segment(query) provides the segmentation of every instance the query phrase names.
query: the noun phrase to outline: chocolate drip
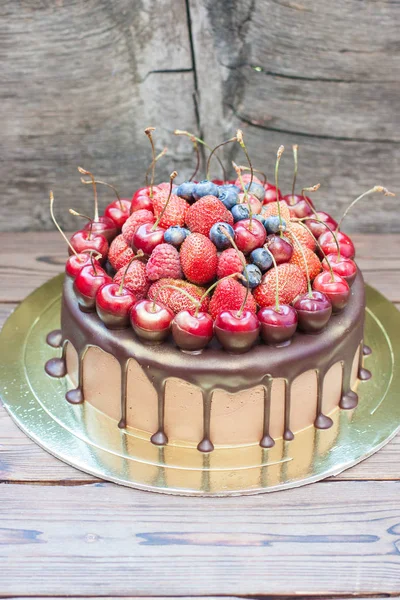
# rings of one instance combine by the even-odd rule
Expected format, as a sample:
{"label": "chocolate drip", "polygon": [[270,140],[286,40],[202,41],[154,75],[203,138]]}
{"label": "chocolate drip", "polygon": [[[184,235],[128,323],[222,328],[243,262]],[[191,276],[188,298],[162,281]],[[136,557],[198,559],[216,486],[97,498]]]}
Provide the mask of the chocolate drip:
{"label": "chocolate drip", "polygon": [[317,401],[316,418],[314,422],[314,426],[318,429],[326,429],[330,428],[333,424],[332,419],[326,415],[323,414],[322,409],[322,402],[323,382],[325,375],[325,373],[318,370],[316,371],[317,385]]}
{"label": "chocolate drip", "polygon": [[286,379],[284,380],[285,390],[284,395],[285,399],[284,404],[284,427],[283,440],[290,441],[294,439],[294,435],[290,428],[290,418],[291,396],[291,383]]}
{"label": "chocolate drip", "polygon": [[61,347],[62,343],[62,333],[60,329],[59,329],[51,331],[47,336],[46,339],[46,343],[50,346],[54,348],[58,348]]}
{"label": "chocolate drip", "polygon": [[370,379],[371,377],[371,372],[363,367],[363,352],[364,346],[362,341],[360,345],[359,357],[358,372],[357,376],[361,381],[365,381]]}
{"label": "chocolate drip", "polygon": [[84,402],[83,385],[83,364],[85,355],[88,349],[88,346],[85,346],[83,350],[79,353],[78,362],[78,384],[77,388],[70,390],[66,393],[65,397],[68,402],[72,404],[80,404]]}
{"label": "chocolate drip", "polygon": [[165,380],[163,380],[160,386],[157,386],[158,402],[158,431],[151,436],[151,442],[156,445],[160,446],[168,444],[168,439],[164,429],[165,405]]}
{"label": "chocolate drip", "polygon": [[264,412],[263,416],[264,420],[263,425],[263,435],[259,445],[263,448],[270,448],[274,446],[275,442],[273,438],[269,435],[270,421],[271,397],[272,379],[268,378],[263,388],[264,396]]}
{"label": "chocolate drip", "polygon": [[122,429],[126,428],[127,424],[127,381],[128,361],[125,361],[125,363],[121,364],[121,417],[118,426],[121,430]]}
{"label": "chocolate drip", "polygon": [[364,356],[368,356],[372,354],[372,350],[368,345],[364,345],[363,348],[363,354]]}
{"label": "chocolate drip", "polygon": [[45,369],[46,373],[52,377],[57,378],[61,378],[65,376],[67,372],[66,369],[66,364],[64,358],[53,358],[48,360],[45,365]]}
{"label": "chocolate drip", "polygon": [[213,392],[208,390],[206,391],[203,390],[203,438],[197,447],[199,451],[204,452],[210,452],[215,448],[210,438],[211,413],[212,399]]}

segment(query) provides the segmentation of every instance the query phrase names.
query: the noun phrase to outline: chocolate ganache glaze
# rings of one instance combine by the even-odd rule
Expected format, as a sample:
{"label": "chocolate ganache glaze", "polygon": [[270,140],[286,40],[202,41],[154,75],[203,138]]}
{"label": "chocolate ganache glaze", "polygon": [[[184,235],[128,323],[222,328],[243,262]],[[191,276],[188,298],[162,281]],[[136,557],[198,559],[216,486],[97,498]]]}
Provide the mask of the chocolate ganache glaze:
{"label": "chocolate ganache glaze", "polygon": [[156,390],[158,399],[158,429],[150,440],[155,444],[164,446],[168,441],[164,428],[165,383],[167,379],[174,377],[188,382],[201,390],[203,399],[203,436],[198,445],[199,451],[208,452],[213,450],[213,444],[210,438],[210,425],[213,390],[223,390],[229,393],[234,393],[261,385],[264,389],[264,410],[263,433],[260,445],[266,448],[273,446],[275,442],[269,434],[269,422],[271,385],[274,378],[282,378],[285,384],[284,426],[283,436],[286,441],[294,438],[291,428],[291,386],[296,377],[309,370],[315,371],[317,378],[317,400],[314,426],[323,430],[332,426],[332,420],[322,412],[322,386],[325,375],[335,363],[342,364],[342,393],[339,407],[352,410],[357,404],[358,396],[350,387],[352,362],[359,347],[359,375],[365,380],[367,375],[362,367],[365,300],[363,276],[358,272],[348,304],[342,312],[332,317],[324,331],[316,335],[296,332],[290,345],[283,348],[270,347],[260,342],[250,351],[241,355],[230,354],[223,350],[215,339],[200,355],[183,352],[174,345],[172,338],[159,345],[148,345],[137,339],[133,331],[129,329],[116,331],[107,329],[95,313],[83,313],[79,308],[73,288],[73,281],[66,276],[63,291],[62,314],[62,336],[63,356],[61,360],[65,362],[66,344],[70,341],[78,353],[79,361],[78,389],[67,392],[67,400],[73,403],[83,402],[83,360],[88,347],[95,346],[112,355],[118,360],[121,368],[121,409],[119,427],[126,427],[127,387],[126,383],[128,362],[132,357],[136,360]]}

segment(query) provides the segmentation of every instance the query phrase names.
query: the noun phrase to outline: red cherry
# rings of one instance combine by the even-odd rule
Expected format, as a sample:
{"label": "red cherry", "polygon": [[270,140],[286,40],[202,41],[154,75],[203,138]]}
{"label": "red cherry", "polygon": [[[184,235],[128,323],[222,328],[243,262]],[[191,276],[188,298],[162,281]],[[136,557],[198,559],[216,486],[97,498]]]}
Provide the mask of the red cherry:
{"label": "red cherry", "polygon": [[96,301],[95,300],[98,289],[106,283],[110,283],[113,281],[100,266],[87,265],[83,267],[77,275],[74,282],[74,288],[78,301],[80,309],[84,312],[91,312],[95,310]]}
{"label": "red cherry", "polygon": [[248,254],[256,248],[262,247],[266,239],[266,231],[261,222],[255,219],[246,219],[237,222],[233,227],[235,234],[234,239],[238,248],[245,254]]}
{"label": "red cherry", "polygon": [[306,224],[317,239],[323,234],[330,231],[322,224],[325,223],[334,231],[335,231],[337,227],[337,223],[328,213],[321,211],[317,211],[317,213],[319,220],[315,219],[307,219]]}
{"label": "red cherry", "polygon": [[[77,253],[81,253],[88,250],[94,250],[98,252],[102,256],[101,261],[102,262],[106,259],[108,252],[109,245],[106,238],[101,234],[90,233],[90,231],[80,230],[74,233],[70,239],[70,243]],[[72,250],[69,248],[69,254],[72,255]]]}
{"label": "red cherry", "polygon": [[270,252],[274,257],[276,262],[278,265],[290,261],[293,253],[293,247],[288,239],[279,235],[271,234],[267,237],[266,243],[267,247]]}
{"label": "red cherry", "polygon": [[[86,253],[75,254],[71,254],[66,263],[65,271],[67,275],[74,279],[84,266],[92,264],[91,263],[90,253],[84,252]],[[93,256],[94,260],[98,260],[99,259]]]}
{"label": "red cherry", "polygon": [[172,335],[177,346],[183,350],[190,351],[198,351],[203,349],[211,340],[213,336],[213,327],[214,325],[212,317],[207,313],[201,311],[196,314],[192,314],[187,310],[183,310],[176,314],[172,322]]}
{"label": "red cherry", "polygon": [[156,246],[164,242],[164,237],[165,229],[159,226],[154,227],[154,223],[146,223],[138,227],[133,237],[133,244],[137,249],[141,249],[145,254],[150,255]]}
{"label": "red cherry", "polygon": [[295,309],[288,305],[280,304],[278,308],[271,306],[261,308],[257,315],[259,321],[261,325],[261,336],[265,343],[275,346],[286,345],[294,334],[297,327],[297,314]]}
{"label": "red cherry", "polygon": [[141,339],[148,342],[159,343],[163,341],[168,336],[173,318],[174,314],[169,308],[152,300],[145,299],[136,303],[132,308],[130,314],[131,324],[137,336]]}
{"label": "red cherry", "polygon": [[226,310],[220,312],[216,319],[214,330],[217,338],[225,350],[234,353],[243,353],[248,351],[258,340],[260,324],[255,314],[248,310],[244,310],[240,316],[237,310]]}
{"label": "red cherry", "polygon": [[119,231],[130,215],[130,211],[131,201],[128,199],[121,199],[120,201],[116,200],[108,205],[104,211],[104,215],[109,218],[113,221]]}
{"label": "red cherry", "polygon": [[96,296],[96,310],[98,315],[105,325],[110,329],[119,329],[126,328],[129,324],[129,318],[130,310],[137,300],[135,296],[131,291],[124,287],[120,290],[120,285],[115,283],[107,283],[98,289]]}
{"label": "red cherry", "polygon": [[247,201],[244,193],[239,193],[238,195],[239,199],[239,203],[246,205],[250,204],[252,211],[253,214],[260,214],[262,209],[262,203],[254,196],[249,194],[247,197]]}
{"label": "red cherry", "polygon": [[[340,250],[341,255],[347,258],[354,258],[355,254],[355,248],[350,238],[345,234],[337,230],[335,233],[339,244]],[[337,252],[337,248],[335,242],[334,237],[330,231],[326,231],[325,233],[321,235],[319,239],[319,243],[323,251],[326,255]]]}
{"label": "red cherry", "polygon": [[295,194],[288,194],[282,198],[289,206],[290,212],[292,217],[301,218],[308,216],[313,214],[309,204],[313,205],[311,201],[307,196],[307,202],[302,196]]}
{"label": "red cherry", "polygon": [[332,313],[332,304],[328,297],[324,294],[316,290],[311,291],[312,298],[307,291],[307,293],[302,294],[296,298],[292,306],[297,310],[298,324],[298,328],[307,333],[314,333],[319,332],[327,325]]}
{"label": "red cherry", "polygon": [[110,242],[116,237],[117,233],[117,229],[115,224],[113,220],[106,216],[100,216],[98,221],[88,222],[84,227],[84,231],[91,231],[95,234],[101,234]]}
{"label": "red cherry", "polygon": [[[264,186],[266,192],[265,193],[265,197],[263,203],[264,204],[266,204],[277,201],[277,197],[276,186],[270,183],[266,182]],[[278,194],[280,199],[282,199],[282,195],[280,189],[278,189]]]}
{"label": "red cherry", "polygon": [[132,198],[130,206],[130,212],[132,213],[138,210],[145,209],[149,210],[153,212],[153,201],[150,197],[150,187],[144,187],[136,191]]}
{"label": "red cherry", "polygon": [[328,297],[332,304],[333,313],[340,312],[346,305],[350,296],[350,288],[347,282],[342,277],[335,273],[333,274],[334,278],[333,282],[330,273],[331,272],[323,271],[313,280],[313,289],[323,293],[324,295]]}
{"label": "red cherry", "polygon": [[329,271],[329,264],[334,272],[341,276],[351,286],[355,279],[357,272],[357,266],[355,262],[351,259],[341,255],[339,260],[337,253],[327,255],[327,259],[322,260],[322,266],[325,271]]}

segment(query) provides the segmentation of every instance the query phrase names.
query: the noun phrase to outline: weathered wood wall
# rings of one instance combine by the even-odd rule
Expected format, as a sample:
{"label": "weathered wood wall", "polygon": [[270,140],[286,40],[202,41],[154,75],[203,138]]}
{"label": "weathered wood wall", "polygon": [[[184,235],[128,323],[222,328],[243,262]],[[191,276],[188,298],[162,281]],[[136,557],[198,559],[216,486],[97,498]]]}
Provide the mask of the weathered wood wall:
{"label": "weathered wood wall", "polygon": [[[112,0],[4,0],[1,4],[0,52],[3,82],[0,90],[2,121],[0,175],[2,183],[0,230],[48,229],[52,227],[48,213],[48,189],[54,188],[60,222],[70,230],[77,224],[67,213],[68,206],[90,211],[91,192],[80,184],[76,168],[78,164],[117,184],[124,195],[130,195],[141,183],[150,157],[144,126],[155,125],[157,149],[167,145],[170,149],[158,172],[163,179],[175,167],[183,178],[191,171],[193,160],[189,141],[171,135],[176,127],[200,132],[211,145],[232,135],[237,127],[242,127],[255,164],[272,176],[275,151],[282,142],[287,148],[282,165],[282,184],[288,189],[292,167],[290,147],[294,142],[300,144],[300,184],[310,185],[320,181],[319,206],[338,216],[351,199],[375,183],[382,183],[397,192],[400,188],[399,82],[400,78],[399,41],[400,10],[399,1],[362,0]],[[346,228],[362,231],[400,231],[400,217],[394,212],[398,200],[375,197],[350,217]],[[231,148],[224,153],[226,162],[239,155],[240,150]],[[102,204],[111,196],[102,191]]]}

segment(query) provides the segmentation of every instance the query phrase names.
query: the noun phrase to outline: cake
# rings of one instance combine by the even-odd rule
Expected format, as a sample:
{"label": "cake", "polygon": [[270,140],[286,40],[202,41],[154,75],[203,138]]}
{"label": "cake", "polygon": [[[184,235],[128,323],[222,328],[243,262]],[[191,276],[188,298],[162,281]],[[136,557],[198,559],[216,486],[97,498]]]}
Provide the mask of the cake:
{"label": "cake", "polygon": [[[95,196],[95,217],[68,240],[70,251],[62,293],[61,330],[48,334],[49,345],[62,348],[62,357],[48,360],[44,368],[51,377],[68,377],[66,400],[75,405],[86,401],[115,421],[115,427],[131,430],[157,445],[173,444],[195,446],[202,452],[211,452],[215,447],[259,444],[266,449],[272,447],[277,439],[292,440],[296,433],[308,427],[329,429],[335,411],[355,409],[358,403],[357,384],[371,375],[363,366],[363,356],[371,351],[363,343],[365,306],[364,281],[354,261],[355,247],[331,215],[317,210],[304,191],[283,196],[278,185],[278,167],[283,147],[277,153],[275,185],[256,177],[250,159],[248,169],[234,165],[238,179],[229,182],[212,180],[175,184],[177,173],[171,173],[170,182],[138,189],[131,201],[118,199],[98,215],[96,181],[91,173],[80,168],[80,172],[90,176]],[[234,138],[248,154],[240,130]],[[151,127],[146,132],[152,142],[154,167],[155,159]],[[294,145],[295,169],[297,173],[297,149]],[[390,192],[378,186],[371,191]],[[51,213],[55,221],[51,194]]]}

